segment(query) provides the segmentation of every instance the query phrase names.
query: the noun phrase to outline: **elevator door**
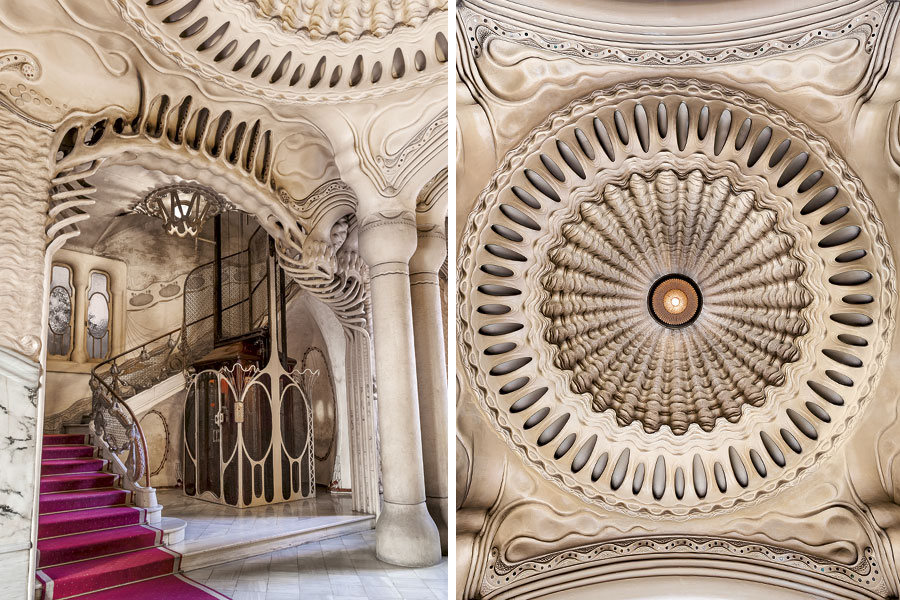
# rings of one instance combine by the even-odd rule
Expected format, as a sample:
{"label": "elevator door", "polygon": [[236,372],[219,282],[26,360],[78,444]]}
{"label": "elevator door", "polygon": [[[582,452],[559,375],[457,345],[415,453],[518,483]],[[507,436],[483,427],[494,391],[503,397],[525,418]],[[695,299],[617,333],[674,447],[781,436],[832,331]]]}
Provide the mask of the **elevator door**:
{"label": "elevator door", "polygon": [[219,426],[220,416],[220,407],[219,380],[215,373],[205,370],[197,379],[196,393],[197,413],[197,446],[198,450],[197,459],[197,490],[199,494],[209,493],[219,499],[222,488],[221,474],[222,458],[222,432]]}
{"label": "elevator door", "polygon": [[235,397],[234,382],[213,370],[205,370],[196,375],[189,387],[185,402],[185,450],[184,463],[185,467],[184,488],[187,494],[234,505],[238,504],[237,424],[235,420]]}

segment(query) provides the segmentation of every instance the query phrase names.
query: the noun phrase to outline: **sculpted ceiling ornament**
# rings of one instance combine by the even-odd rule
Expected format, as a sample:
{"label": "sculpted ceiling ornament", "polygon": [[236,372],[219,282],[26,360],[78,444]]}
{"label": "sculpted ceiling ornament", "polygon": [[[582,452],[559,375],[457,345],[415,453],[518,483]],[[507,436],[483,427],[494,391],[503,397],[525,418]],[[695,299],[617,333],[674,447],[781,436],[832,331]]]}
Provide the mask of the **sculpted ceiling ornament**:
{"label": "sculpted ceiling ornament", "polygon": [[573,393],[590,395],[593,411],[613,410],[620,427],[636,421],[650,434],[666,426],[676,435],[684,435],[693,423],[709,433],[720,418],[736,424],[742,417],[745,404],[756,408],[765,402],[768,390],[785,383],[785,368],[801,356],[801,339],[811,330],[806,313],[814,294],[806,278],[816,270],[803,259],[813,256],[812,240],[783,204],[765,200],[765,190],[739,191],[731,187],[738,174],[716,173],[714,180],[701,169],[679,172],[666,165],[655,166],[649,175],[636,174],[647,167],[626,161],[632,173],[607,183],[595,200],[589,196],[597,187],[584,190],[574,214],[555,226],[545,255],[536,254],[537,284],[546,292],[538,309],[548,322],[543,334],[553,350],[555,366],[567,374]]}
{"label": "sculpted ceiling ornament", "polygon": [[[808,48],[833,40],[850,37],[860,40],[869,54],[874,49],[877,31],[884,23],[888,9],[886,3],[869,0],[847,2],[835,9],[814,8],[796,12],[805,14],[800,18],[786,16],[775,23],[743,23],[736,32],[728,29],[728,24],[710,27],[719,30],[719,36],[711,35],[697,43],[686,34],[666,48],[658,35],[647,35],[648,27],[616,28],[610,23],[593,22],[585,18],[571,19],[570,31],[547,29],[547,22],[530,11],[499,11],[492,2],[469,0],[458,11],[469,44],[475,57],[480,56],[491,38],[499,38],[537,49],[548,50],[574,58],[623,64],[682,65],[696,65],[734,62],[768,57],[803,48]],[[674,40],[679,36],[670,33],[670,38]]]}
{"label": "sculpted ceiling ornament", "polygon": [[10,52],[9,51],[0,52],[0,71],[18,70],[26,80],[35,80],[39,78],[41,73],[40,65],[34,57],[28,53],[19,51]]}
{"label": "sculpted ceiling ornament", "polygon": [[824,140],[784,112],[743,92],[689,80],[663,79],[623,85],[585,97],[554,113],[506,157],[472,211],[461,241],[459,319],[465,369],[487,415],[504,438],[541,475],[588,502],[635,515],[682,518],[699,513],[718,513],[773,493],[810,470],[844,438],[878,379],[894,324],[895,273],[881,222],[861,183]]}
{"label": "sculpted ceiling ornament", "polygon": [[417,199],[416,208],[416,213],[427,213],[443,203],[441,209],[446,213],[446,200],[448,184],[448,169],[445,168],[440,171],[422,188]]}
{"label": "sculpted ceiling ornament", "polygon": [[599,543],[558,552],[532,560],[523,561],[514,565],[506,564],[498,551],[491,554],[486,578],[481,587],[481,592],[486,596],[510,584],[547,572],[561,570],[574,565],[583,570],[588,565],[611,561],[610,570],[625,571],[621,565],[614,562],[618,558],[652,557],[664,554],[672,556],[696,554],[724,557],[735,556],[765,562],[775,562],[798,571],[814,574],[825,573],[830,577],[853,586],[861,585],[874,591],[881,597],[889,591],[870,548],[855,566],[850,567],[825,559],[814,557],[775,546],[719,537],[690,537],[658,536],[650,538],[625,539],[617,541]]}
{"label": "sculpted ceiling ornament", "polygon": [[[246,0],[199,0],[178,4],[170,0],[114,0],[123,18],[149,42],[184,68],[204,78],[236,91],[276,102],[336,103],[372,97],[436,84],[444,80],[447,70],[446,5],[432,4],[434,0],[408,1],[385,12],[385,3],[321,2],[304,3],[301,11],[297,2],[261,2],[257,7]],[[363,35],[373,26],[381,35]]]}
{"label": "sculpted ceiling ornament", "polygon": [[342,42],[350,42],[365,36],[384,37],[399,27],[414,27],[420,25],[434,12],[447,10],[447,0],[370,0],[363,2],[356,0],[243,0],[255,5],[260,15],[278,20],[286,31],[295,31],[304,33],[312,39],[324,39],[330,36],[337,36]]}
{"label": "sculpted ceiling ornament", "polygon": [[373,180],[376,180],[387,193],[392,195],[404,187],[415,174],[436,155],[444,151],[447,146],[446,130],[448,125],[449,117],[448,109],[445,108],[435,116],[395,153],[379,154],[374,155],[374,163],[378,168],[377,172],[366,168]]}

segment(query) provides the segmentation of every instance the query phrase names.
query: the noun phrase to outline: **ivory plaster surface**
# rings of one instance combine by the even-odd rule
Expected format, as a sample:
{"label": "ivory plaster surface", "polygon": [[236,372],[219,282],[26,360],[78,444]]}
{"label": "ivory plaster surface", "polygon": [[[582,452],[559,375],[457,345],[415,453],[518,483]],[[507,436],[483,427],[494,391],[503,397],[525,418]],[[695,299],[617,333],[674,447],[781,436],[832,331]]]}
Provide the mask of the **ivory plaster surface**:
{"label": "ivory plaster surface", "polygon": [[[148,447],[149,459],[150,485],[154,487],[173,487],[181,484],[183,469],[182,455],[184,444],[184,430],[183,419],[185,392],[181,391],[172,395],[167,399],[153,405],[151,409],[137,413]],[[177,516],[166,511],[165,517]]]}
{"label": "ivory plaster surface", "polygon": [[352,489],[349,436],[349,411],[346,394],[346,374],[345,352],[340,325],[321,303],[305,294],[292,298],[288,311],[288,354],[298,361],[298,368],[302,370],[308,368],[319,371],[313,391],[314,435],[316,439],[316,484],[345,491]]}
{"label": "ivory plaster surface", "polygon": [[[520,598],[644,597],[667,593],[662,578],[645,589],[638,578],[680,574],[709,578],[685,581],[690,597],[763,597],[892,598],[898,595],[895,466],[896,386],[896,226],[898,215],[896,3],[877,2],[804,4],[691,2],[656,12],[650,4],[471,1],[461,3],[457,18],[457,234],[459,269],[457,379],[457,593],[460,598]],[[705,341],[692,342],[689,327],[661,338],[646,303],[648,286],[660,275],[682,271],[702,279],[705,305],[696,323]],[[853,335],[867,338],[867,355],[853,370],[851,385],[836,373],[849,369],[825,349],[860,352]],[[767,373],[773,373],[759,404],[727,409]],[[812,196],[829,185],[839,189],[837,203],[802,210]],[[851,245],[819,241],[851,222],[860,228]],[[732,327],[748,337],[714,334],[717,324],[740,322],[758,312],[767,317]],[[761,131],[770,124],[773,136],[757,165],[750,158]],[[821,379],[841,396],[839,405],[828,401],[807,382]],[[764,203],[731,219],[742,195]],[[866,285],[839,275],[854,269],[868,273]],[[865,307],[844,299],[855,291],[872,297]],[[520,253],[521,259],[489,251],[489,243]],[[692,266],[692,250],[716,249]],[[508,313],[475,310],[488,304],[506,305]],[[738,142],[745,117],[753,122],[745,142]],[[507,332],[501,323],[523,323],[522,332]],[[792,146],[776,160],[776,148],[787,138]],[[781,450],[769,453],[763,433]],[[719,385],[732,386],[728,393],[709,392]]]}

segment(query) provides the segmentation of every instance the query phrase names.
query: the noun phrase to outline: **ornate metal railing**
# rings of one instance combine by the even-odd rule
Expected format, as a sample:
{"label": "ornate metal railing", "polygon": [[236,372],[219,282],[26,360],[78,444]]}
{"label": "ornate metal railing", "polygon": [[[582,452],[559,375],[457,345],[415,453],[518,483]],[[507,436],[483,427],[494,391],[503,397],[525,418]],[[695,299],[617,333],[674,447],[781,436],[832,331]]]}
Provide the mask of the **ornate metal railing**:
{"label": "ornate metal railing", "polygon": [[183,343],[183,331],[188,327],[204,328],[204,321],[211,321],[211,314],[166,333],[127,351],[112,357],[97,365],[92,371],[91,385],[92,391],[92,422],[95,434],[110,453],[118,458],[131,482],[137,483],[143,477],[145,485],[149,486],[149,456],[143,432],[135,415],[127,403],[128,399],[164,381],[170,377],[183,373],[192,361],[208,351],[205,344],[190,346]]}
{"label": "ornate metal railing", "polygon": [[149,460],[147,446],[143,432],[135,415],[127,403],[127,399],[147,389],[184,370],[185,358],[179,348],[182,328],[178,328],[111,358],[97,365],[92,371],[91,383],[92,393],[92,424],[94,434],[110,454],[118,459],[130,482],[136,483],[143,479],[145,487],[149,487]]}
{"label": "ornate metal railing", "polygon": [[148,450],[145,437],[136,417],[130,407],[116,396],[111,387],[98,377],[91,377],[92,395],[92,429],[95,436],[110,454],[118,460],[129,482],[135,484],[143,479],[143,486],[149,488]]}

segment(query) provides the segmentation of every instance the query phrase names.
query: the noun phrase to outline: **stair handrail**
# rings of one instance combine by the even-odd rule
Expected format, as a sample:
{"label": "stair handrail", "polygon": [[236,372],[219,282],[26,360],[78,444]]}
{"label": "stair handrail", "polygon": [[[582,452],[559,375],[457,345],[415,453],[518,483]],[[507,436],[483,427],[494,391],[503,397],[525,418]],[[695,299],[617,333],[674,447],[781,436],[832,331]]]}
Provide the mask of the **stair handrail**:
{"label": "stair handrail", "polygon": [[[149,489],[149,454],[145,435],[135,414],[127,402],[128,398],[183,370],[184,362],[177,354],[178,342],[183,329],[179,328],[165,333],[142,344],[111,357],[96,365],[91,371],[92,405],[92,424],[95,435],[110,453],[118,459],[132,483],[144,479],[144,485]],[[129,381],[125,376],[131,373],[144,373],[147,369],[134,369],[135,365],[142,365],[152,360],[163,367],[160,374],[158,368],[151,379]],[[125,361],[121,360],[128,356],[132,357]]]}
{"label": "stair handrail", "polygon": [[[131,483],[135,484],[143,478],[145,488],[150,488],[149,477],[149,458],[146,438],[135,414],[125,401],[121,401],[110,386],[92,373],[91,383],[93,404],[91,427],[96,439],[100,440],[111,455],[119,460]],[[125,442],[120,442],[115,432],[110,430],[112,424],[107,421],[106,413],[113,416],[125,433]],[[127,458],[123,461],[121,456],[127,452]]]}

